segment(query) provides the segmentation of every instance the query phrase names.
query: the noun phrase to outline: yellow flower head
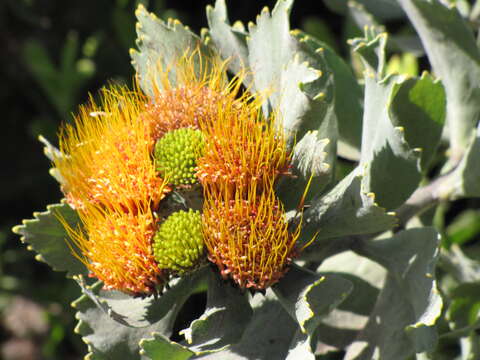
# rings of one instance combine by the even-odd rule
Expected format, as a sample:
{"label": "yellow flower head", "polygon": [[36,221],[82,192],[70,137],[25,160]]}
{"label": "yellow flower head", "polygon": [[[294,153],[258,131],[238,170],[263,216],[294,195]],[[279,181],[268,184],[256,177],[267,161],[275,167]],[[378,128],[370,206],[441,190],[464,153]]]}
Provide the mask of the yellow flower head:
{"label": "yellow flower head", "polygon": [[123,88],[114,88],[102,92],[102,103],[98,106],[91,100],[89,105],[81,107],[74,125],[66,125],[60,136],[60,148],[62,155],[55,158],[54,163],[62,178],[63,189],[70,204],[78,211],[83,229],[67,229],[71,238],[82,253],[77,254],[94,276],[102,280],[106,289],[115,289],[138,295],[154,293],[161,284],[162,272],[155,263],[151,246],[152,239],[156,224],[154,212],[158,209],[161,200],[170,189],[156,171],[153,156],[154,142],[148,124],[141,120],[140,113],[144,110],[145,98],[138,92],[130,92]]}
{"label": "yellow flower head", "polygon": [[102,92],[102,104],[96,105],[92,99],[88,105],[80,107],[80,111],[75,120],[75,124],[64,127],[60,135],[60,151],[64,156],[55,158],[54,163],[63,179],[63,189],[71,205],[75,208],[81,210],[89,203],[100,204],[106,207],[121,205],[126,210],[134,211],[140,199],[149,203],[155,209],[169,189],[163,185],[163,181],[156,172],[152,157],[154,142],[147,124],[139,119],[139,115],[144,108],[145,100],[139,92],[130,92],[123,88],[113,88]]}
{"label": "yellow flower head", "polygon": [[151,246],[156,223],[153,213],[139,200],[136,213],[124,212],[122,208],[114,209],[103,208],[97,205],[90,205],[79,213],[83,229],[71,229],[67,227],[70,237],[80,250],[82,254],[75,254],[85,264],[93,276],[103,281],[105,289],[113,289],[139,296],[157,293],[163,286],[163,273],[156,263]]}
{"label": "yellow flower head", "polygon": [[246,187],[250,182],[267,183],[276,179],[279,174],[287,174],[289,170],[290,158],[283,133],[275,129],[272,118],[267,121],[261,118],[261,105],[259,100],[251,100],[245,97],[235,102],[231,103],[224,107],[215,120],[203,123],[201,127],[208,140],[204,149],[204,155],[197,160],[197,175],[203,185],[210,186],[217,184],[223,186],[228,185],[232,187]]}
{"label": "yellow flower head", "polygon": [[280,201],[276,198],[273,187],[273,181],[270,180],[259,193],[256,181],[252,181],[246,188],[239,189],[232,195],[231,190],[219,191],[206,191],[203,216],[204,226],[204,237],[210,260],[217,265],[224,279],[230,277],[241,288],[249,288],[257,290],[265,289],[275,283],[284,275],[296,253],[295,244],[299,234],[299,228],[293,232],[289,231],[285,211]]}

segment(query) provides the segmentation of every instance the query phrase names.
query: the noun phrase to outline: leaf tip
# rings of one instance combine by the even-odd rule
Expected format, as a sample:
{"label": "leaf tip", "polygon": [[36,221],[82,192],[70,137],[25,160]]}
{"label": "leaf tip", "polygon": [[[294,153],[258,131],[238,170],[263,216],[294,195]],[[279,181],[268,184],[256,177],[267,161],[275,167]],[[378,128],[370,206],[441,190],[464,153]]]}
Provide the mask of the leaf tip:
{"label": "leaf tip", "polygon": [[11,230],[12,232],[18,235],[23,235],[22,230],[25,226],[23,225],[16,225],[11,228]]}
{"label": "leaf tip", "polygon": [[138,18],[143,15],[146,11],[146,8],[145,7],[141,2],[137,7],[135,11],[135,16]]}

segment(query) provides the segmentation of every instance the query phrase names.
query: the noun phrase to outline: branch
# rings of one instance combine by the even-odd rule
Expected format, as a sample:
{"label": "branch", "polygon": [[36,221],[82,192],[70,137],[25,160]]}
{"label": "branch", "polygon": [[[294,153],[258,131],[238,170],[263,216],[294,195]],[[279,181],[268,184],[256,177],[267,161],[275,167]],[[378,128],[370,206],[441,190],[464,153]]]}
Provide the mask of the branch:
{"label": "branch", "polygon": [[412,194],[408,200],[395,211],[397,215],[399,225],[399,228],[404,228],[407,222],[413,217],[423,212],[429,208],[437,204],[440,200],[448,198],[449,194],[452,193],[452,188],[451,175],[453,171],[439,177],[427,185],[419,188]]}

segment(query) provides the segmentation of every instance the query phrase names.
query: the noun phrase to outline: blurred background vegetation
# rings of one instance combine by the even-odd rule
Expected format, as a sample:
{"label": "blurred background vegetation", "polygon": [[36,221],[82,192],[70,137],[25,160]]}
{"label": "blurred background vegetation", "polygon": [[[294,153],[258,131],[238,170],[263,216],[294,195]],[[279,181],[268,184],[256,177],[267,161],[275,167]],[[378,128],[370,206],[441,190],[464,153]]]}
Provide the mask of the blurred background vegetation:
{"label": "blurred background vegetation", "polygon": [[[3,209],[0,221],[0,359],[82,359],[87,348],[73,331],[76,321],[70,304],[79,294],[76,284],[33,258],[34,254],[20,244],[18,236],[11,233],[11,228],[25,218],[31,218],[33,210],[43,211],[47,204],[58,202],[62,196],[55,181],[48,174],[49,162],[44,156],[37,136],[41,134],[55,144],[57,130],[62,121],[70,121],[78,105],[86,101],[89,93],[94,94],[109,81],[131,84],[134,75],[128,52],[129,48],[134,47],[135,35],[134,8],[141,3],[162,18],[177,18],[197,32],[207,26],[204,7],[214,0],[145,0],[141,1],[123,0],[70,1],[40,0],[3,0],[0,4],[1,82],[0,91],[0,106],[2,110],[1,140],[3,148],[0,153],[3,169],[1,177],[0,196]],[[292,25],[314,35],[348,58],[349,52],[346,40],[359,33],[362,23],[346,13],[345,0],[306,1],[297,0],[292,15]],[[418,56],[422,67],[421,49],[401,15],[388,7],[371,6],[379,20],[397,35],[397,42],[407,54],[392,50],[389,67],[391,71],[418,73]],[[457,225],[449,227],[448,242],[467,243],[477,236],[480,230],[479,211],[470,210],[460,214]],[[263,6],[273,7],[275,1],[233,0],[227,2],[231,20],[253,21]]]}

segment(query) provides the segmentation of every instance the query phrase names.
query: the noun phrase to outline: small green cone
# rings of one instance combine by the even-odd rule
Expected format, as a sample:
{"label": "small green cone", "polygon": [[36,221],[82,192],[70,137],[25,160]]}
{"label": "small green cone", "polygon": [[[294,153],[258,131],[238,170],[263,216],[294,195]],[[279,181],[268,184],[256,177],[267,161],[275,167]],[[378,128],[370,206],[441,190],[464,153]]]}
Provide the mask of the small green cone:
{"label": "small green cone", "polygon": [[160,226],[153,238],[153,248],[154,256],[160,268],[166,270],[182,275],[194,269],[200,264],[204,257],[204,244],[202,230],[202,218],[200,212],[190,209],[187,211],[181,210],[170,215]]}
{"label": "small green cone", "polygon": [[167,133],[155,143],[155,157],[157,170],[161,173],[162,177],[166,179],[170,184],[177,185],[190,185],[196,183],[197,179],[195,175],[196,160],[202,155],[205,141],[202,131],[189,128],[181,128]]}

